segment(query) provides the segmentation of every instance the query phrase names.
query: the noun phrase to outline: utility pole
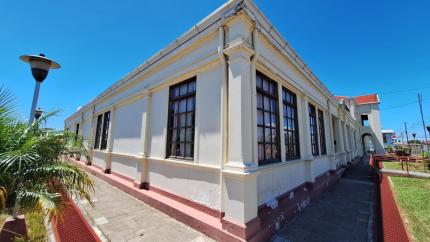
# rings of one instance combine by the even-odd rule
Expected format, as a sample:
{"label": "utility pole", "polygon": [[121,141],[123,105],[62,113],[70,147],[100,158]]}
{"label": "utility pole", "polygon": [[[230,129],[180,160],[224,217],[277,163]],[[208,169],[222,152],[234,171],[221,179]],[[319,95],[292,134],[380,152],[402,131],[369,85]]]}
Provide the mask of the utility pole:
{"label": "utility pole", "polygon": [[408,134],[406,122],[404,122],[405,131],[407,144],[409,143],[408,136]]}
{"label": "utility pole", "polygon": [[427,138],[426,127],[423,115],[422,104],[422,94],[418,94],[418,99],[420,111],[422,122],[423,127],[424,131],[424,133],[426,144],[427,142]]}
{"label": "utility pole", "polygon": [[402,144],[404,144],[404,141],[403,132],[401,132],[401,136]]}

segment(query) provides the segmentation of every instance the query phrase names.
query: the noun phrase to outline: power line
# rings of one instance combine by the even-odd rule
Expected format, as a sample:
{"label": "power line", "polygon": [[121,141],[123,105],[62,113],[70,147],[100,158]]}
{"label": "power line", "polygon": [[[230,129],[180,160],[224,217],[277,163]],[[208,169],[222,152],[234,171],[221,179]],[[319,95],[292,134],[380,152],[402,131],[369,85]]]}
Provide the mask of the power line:
{"label": "power line", "polygon": [[[414,101],[412,102],[406,103],[390,107],[386,108],[380,109],[380,111],[386,110],[395,109],[410,105],[420,102],[418,101]],[[426,101],[430,100],[430,98],[426,98],[428,99],[422,99],[422,101]]]}
{"label": "power line", "polygon": [[421,90],[425,89],[429,89],[430,87],[430,86],[426,86],[426,87],[413,88],[409,89],[405,89],[392,91],[383,92],[377,93],[380,94],[392,94],[406,92]]}

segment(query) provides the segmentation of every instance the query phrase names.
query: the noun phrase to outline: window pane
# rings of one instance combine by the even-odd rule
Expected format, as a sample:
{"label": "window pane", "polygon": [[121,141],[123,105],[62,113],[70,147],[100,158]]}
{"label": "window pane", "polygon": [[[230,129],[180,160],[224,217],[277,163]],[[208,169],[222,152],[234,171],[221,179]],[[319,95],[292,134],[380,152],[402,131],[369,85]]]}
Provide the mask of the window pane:
{"label": "window pane", "polygon": [[262,101],[263,97],[261,95],[257,95],[257,107],[262,109],[263,107],[263,99]]}
{"label": "window pane", "polygon": [[172,132],[171,139],[172,143],[177,141],[177,129],[173,129]]}
{"label": "window pane", "polygon": [[186,129],[185,128],[181,128],[180,131],[180,137],[179,141],[181,142],[185,142],[185,137],[186,139],[185,134]]}
{"label": "window pane", "polygon": [[186,125],[186,114],[180,114],[180,127],[185,127]]}
{"label": "window pane", "polygon": [[188,93],[191,93],[196,91],[196,83],[194,82],[189,82],[188,85]]}
{"label": "window pane", "polygon": [[179,94],[179,87],[175,88],[173,88],[171,92],[173,94],[171,96],[174,98],[178,96]]}
{"label": "window pane", "polygon": [[257,141],[260,142],[264,142],[264,139],[263,128],[259,127],[257,129]]}
{"label": "window pane", "polygon": [[187,109],[188,113],[190,111],[194,111],[194,97],[190,97],[192,98],[188,98],[187,103]]}
{"label": "window pane", "polygon": [[187,113],[186,116],[187,114],[186,120],[187,118],[187,122],[186,123],[187,127],[194,127],[194,113]]}
{"label": "window pane", "polygon": [[186,142],[193,142],[193,129],[191,128],[187,128],[186,131]]}
{"label": "window pane", "polygon": [[269,92],[269,86],[267,80],[263,79],[263,89],[264,91]]}
{"label": "window pane", "polygon": [[179,104],[179,112],[181,113],[186,112],[186,104],[187,100],[185,99],[184,99],[180,101]]}
{"label": "window pane", "polygon": [[261,111],[256,111],[258,112],[257,115],[257,123],[258,125],[262,125],[264,124],[263,119],[263,112]]}
{"label": "window pane", "polygon": [[265,156],[267,160],[271,160],[272,158],[272,148],[270,144],[266,144],[265,147]]}
{"label": "window pane", "polygon": [[264,125],[266,126],[270,126],[271,121],[270,120],[270,114],[269,112],[265,112],[264,115],[265,115],[264,120]]}
{"label": "window pane", "polygon": [[185,156],[188,157],[192,157],[192,144],[187,143],[185,146]]}
{"label": "window pane", "polygon": [[187,92],[187,85],[185,84],[181,86],[180,87],[180,95],[182,96],[186,94]]}
{"label": "window pane", "polygon": [[270,110],[270,102],[269,98],[265,96],[264,99],[264,109],[266,110]]}

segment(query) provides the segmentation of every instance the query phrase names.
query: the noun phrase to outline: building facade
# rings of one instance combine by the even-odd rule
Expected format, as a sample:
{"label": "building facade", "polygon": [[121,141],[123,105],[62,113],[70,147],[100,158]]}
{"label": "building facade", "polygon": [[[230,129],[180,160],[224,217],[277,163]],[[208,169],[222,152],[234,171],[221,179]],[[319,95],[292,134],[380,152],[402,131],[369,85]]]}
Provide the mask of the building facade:
{"label": "building facade", "polygon": [[[367,112],[352,99],[338,100],[311,71],[252,1],[233,0],[226,3],[196,25],[164,49],[159,52],[65,120],[65,127],[82,137],[88,146],[90,159],[86,162],[113,174],[130,179],[142,189],[151,189],[175,196],[207,209],[219,217],[219,230],[241,241],[266,237],[288,219],[282,214],[287,210],[294,213],[305,207],[311,194],[299,200],[299,194],[324,186],[331,176],[339,177],[339,172],[357,157],[363,155],[362,135],[366,132],[357,113]],[[369,109],[369,113],[373,115],[375,110]]]}
{"label": "building facade", "polygon": [[385,154],[384,143],[383,135],[381,129],[380,114],[380,110],[379,106],[380,102],[378,94],[370,94],[368,95],[358,96],[354,97],[338,96],[335,97],[341,102],[339,103],[344,104],[355,113],[356,119],[361,122],[360,137],[363,148],[363,153],[368,153]]}

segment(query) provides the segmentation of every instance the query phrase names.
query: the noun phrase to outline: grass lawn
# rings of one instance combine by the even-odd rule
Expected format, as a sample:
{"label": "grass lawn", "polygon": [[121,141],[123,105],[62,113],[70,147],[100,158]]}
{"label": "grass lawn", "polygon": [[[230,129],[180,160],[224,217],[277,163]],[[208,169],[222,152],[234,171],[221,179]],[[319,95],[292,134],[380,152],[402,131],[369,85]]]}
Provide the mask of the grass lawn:
{"label": "grass lawn", "polygon": [[415,240],[420,242],[429,241],[430,235],[430,201],[429,203],[430,195],[430,179],[424,179],[401,177],[390,177],[394,185],[395,196],[404,216],[406,217],[409,230],[410,230]]}
{"label": "grass lawn", "polygon": [[[426,167],[425,171],[423,165],[424,164],[416,163],[410,163],[412,162],[408,163],[409,171],[414,171],[430,173],[429,169]],[[384,168],[390,169],[401,170],[402,170],[401,163],[396,161],[394,162],[383,162]],[[406,162],[404,162],[403,165],[403,170],[406,171]]]}
{"label": "grass lawn", "polygon": [[[20,238],[16,239],[16,242],[42,242],[47,241],[46,232],[46,230],[44,226],[44,218],[43,214],[38,213],[34,212],[30,212],[25,214],[26,218],[26,223],[29,237],[26,241],[24,238]],[[2,228],[6,219],[11,216],[9,214],[1,213],[0,216],[0,228]]]}

